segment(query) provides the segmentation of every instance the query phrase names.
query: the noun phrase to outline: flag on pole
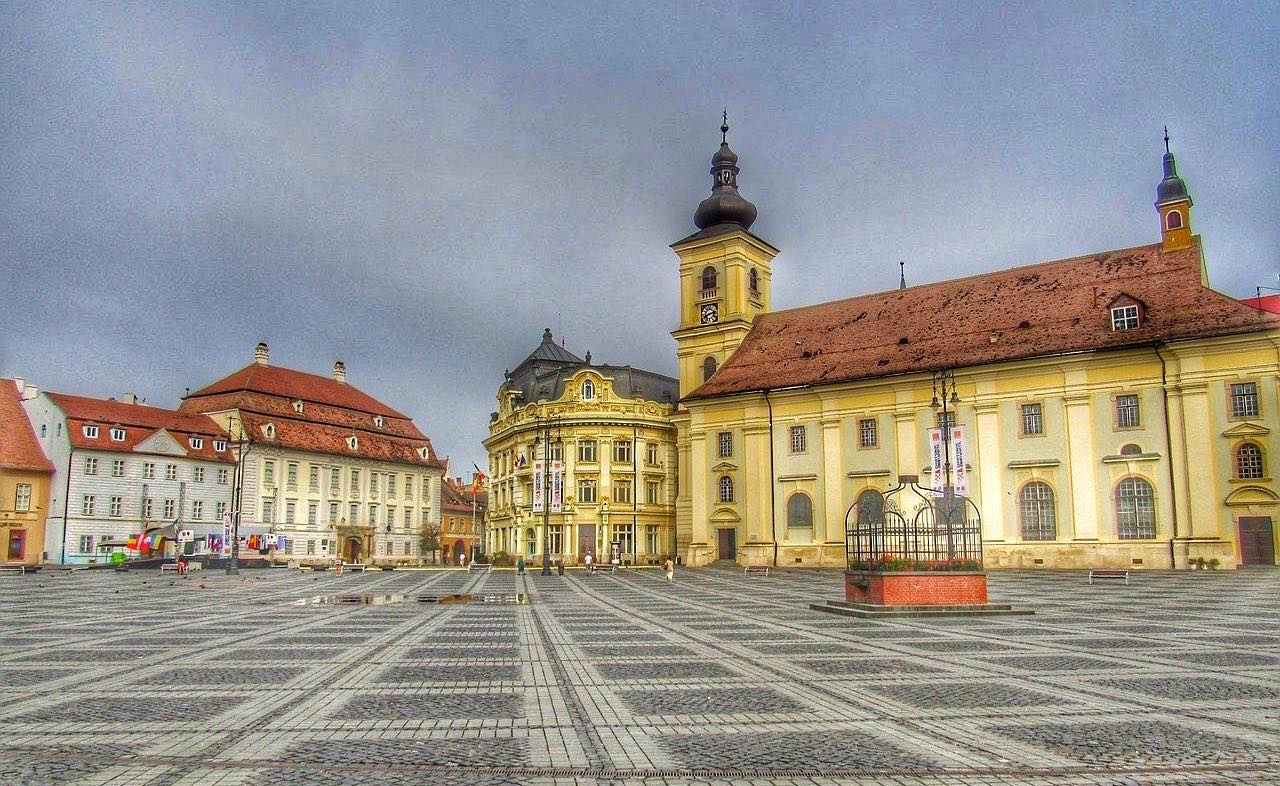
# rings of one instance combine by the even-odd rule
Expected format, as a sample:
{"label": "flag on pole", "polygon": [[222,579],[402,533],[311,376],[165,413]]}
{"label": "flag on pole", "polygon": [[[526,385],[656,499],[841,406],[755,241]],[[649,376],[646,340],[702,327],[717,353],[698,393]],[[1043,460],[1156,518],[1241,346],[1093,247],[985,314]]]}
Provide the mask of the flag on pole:
{"label": "flag on pole", "polygon": [[484,481],[487,480],[487,476],[473,463],[474,472],[473,479],[471,486],[471,492],[473,496],[479,493],[483,488]]}

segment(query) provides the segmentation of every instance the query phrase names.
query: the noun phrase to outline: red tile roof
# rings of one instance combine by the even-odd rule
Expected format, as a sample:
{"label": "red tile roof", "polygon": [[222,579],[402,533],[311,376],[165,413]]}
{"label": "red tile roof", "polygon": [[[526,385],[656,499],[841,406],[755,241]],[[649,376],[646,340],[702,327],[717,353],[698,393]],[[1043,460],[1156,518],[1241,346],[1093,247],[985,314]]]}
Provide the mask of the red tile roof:
{"label": "red tile roof", "polygon": [[38,471],[51,473],[54,469],[53,465],[45,455],[37,440],[29,419],[21,403],[21,395],[13,379],[0,378],[0,468],[16,470]]}
{"label": "red tile roof", "polygon": [[[180,411],[211,413],[235,410],[239,412],[251,441],[299,450],[442,468],[445,464],[436,455],[430,441],[409,418],[347,383],[305,372],[254,363],[186,397],[180,407]],[[268,423],[275,425],[276,437],[268,439],[263,430]],[[350,450],[347,440],[354,435],[357,439],[357,450]],[[298,413],[294,404],[302,401],[303,411]],[[419,454],[419,448],[427,448],[426,459]],[[382,418],[381,426],[376,424],[375,415]]]}
{"label": "red tile roof", "polygon": [[[945,368],[962,368],[1010,360],[1156,344],[1174,340],[1226,335],[1280,328],[1280,317],[1253,309],[1202,285],[1199,237],[1189,249],[1164,253],[1158,244],[1049,262],[767,314],[758,318],[740,347],[708,381],[689,394],[688,399],[795,386],[828,384]],[[1140,328],[1113,332],[1108,304],[1123,294],[1142,302],[1145,312]]]}
{"label": "red tile roof", "polygon": [[[115,451],[135,451],[139,445],[161,430],[168,432],[180,445],[188,458],[228,462],[234,462],[234,455],[229,445],[222,451],[214,451],[214,440],[228,440],[228,434],[213,419],[201,414],[164,409],[143,404],[134,404],[108,399],[98,399],[68,394],[50,392],[46,395],[67,417],[68,435],[73,448]],[[126,434],[123,440],[112,440],[110,433],[113,427],[122,428]],[[98,426],[98,436],[89,438],[85,433],[85,425]],[[190,441],[192,436],[204,438],[200,449],[192,448]]]}
{"label": "red tile roof", "polygon": [[[441,502],[443,510],[470,515],[472,511],[472,496],[469,483],[458,484],[453,478],[444,477],[441,487]],[[487,508],[487,492],[481,491],[475,496],[475,510],[478,516],[483,515]]]}

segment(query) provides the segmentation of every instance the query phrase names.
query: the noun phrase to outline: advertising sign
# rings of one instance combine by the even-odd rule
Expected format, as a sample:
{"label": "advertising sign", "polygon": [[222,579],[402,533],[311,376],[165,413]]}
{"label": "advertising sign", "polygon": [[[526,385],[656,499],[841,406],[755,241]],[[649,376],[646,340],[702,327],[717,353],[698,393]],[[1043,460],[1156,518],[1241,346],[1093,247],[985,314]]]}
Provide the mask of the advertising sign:
{"label": "advertising sign", "polygon": [[951,434],[951,440],[954,459],[954,493],[959,496],[968,496],[967,446],[965,440],[965,431],[963,426],[953,426]]}
{"label": "advertising sign", "polygon": [[553,460],[551,466],[551,495],[550,508],[551,512],[558,513],[562,512],[563,506],[563,462],[559,460]]}
{"label": "advertising sign", "polygon": [[945,484],[945,470],[944,466],[946,460],[941,429],[935,428],[929,430],[929,445],[931,460],[931,478],[930,487],[936,491],[941,491]]}
{"label": "advertising sign", "polygon": [[542,459],[538,459],[533,462],[533,489],[532,512],[536,513],[540,513],[544,512],[545,500],[545,495],[543,471],[544,463]]}
{"label": "advertising sign", "polygon": [[227,558],[231,556],[232,552],[232,515],[229,511],[223,514],[223,532],[221,556]]}

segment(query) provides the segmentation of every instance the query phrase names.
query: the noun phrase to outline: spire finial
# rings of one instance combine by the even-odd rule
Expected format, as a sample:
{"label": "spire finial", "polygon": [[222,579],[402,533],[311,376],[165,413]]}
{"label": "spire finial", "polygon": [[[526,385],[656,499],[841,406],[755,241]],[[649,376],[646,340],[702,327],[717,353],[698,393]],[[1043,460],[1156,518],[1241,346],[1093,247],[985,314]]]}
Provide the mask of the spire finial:
{"label": "spire finial", "polygon": [[900,289],[904,289],[908,287],[907,286],[905,280],[905,261],[899,261],[900,269]]}
{"label": "spire finial", "polygon": [[727,132],[729,128],[727,117],[727,107],[725,107],[722,113],[722,124],[720,128],[722,132],[722,144],[727,144]]}
{"label": "spire finial", "polygon": [[1166,148],[1166,154],[1170,153],[1169,140],[1170,142],[1167,125],[1164,128],[1164,141]]}

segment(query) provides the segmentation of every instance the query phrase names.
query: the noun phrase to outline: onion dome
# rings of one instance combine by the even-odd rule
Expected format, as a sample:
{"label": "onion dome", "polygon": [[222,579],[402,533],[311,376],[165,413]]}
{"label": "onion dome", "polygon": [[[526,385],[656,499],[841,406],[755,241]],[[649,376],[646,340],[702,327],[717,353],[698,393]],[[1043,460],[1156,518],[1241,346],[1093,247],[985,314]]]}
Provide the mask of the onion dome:
{"label": "onion dome", "polygon": [[1169,139],[1166,126],[1164,140],[1166,147],[1166,152],[1163,158],[1163,165],[1164,177],[1157,187],[1157,205],[1178,201],[1191,201],[1184,180],[1177,175],[1175,159],[1169,148]]}
{"label": "onion dome", "polygon": [[736,180],[739,170],[737,163],[738,157],[727,145],[727,133],[729,129],[726,111],[721,128],[722,134],[722,143],[718,151],[713,155],[711,173],[713,177],[712,194],[700,203],[695,214],[694,223],[700,230],[722,224],[736,224],[748,230],[757,217],[757,207],[738,193]]}

